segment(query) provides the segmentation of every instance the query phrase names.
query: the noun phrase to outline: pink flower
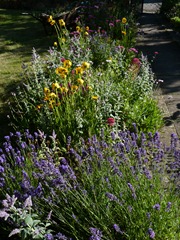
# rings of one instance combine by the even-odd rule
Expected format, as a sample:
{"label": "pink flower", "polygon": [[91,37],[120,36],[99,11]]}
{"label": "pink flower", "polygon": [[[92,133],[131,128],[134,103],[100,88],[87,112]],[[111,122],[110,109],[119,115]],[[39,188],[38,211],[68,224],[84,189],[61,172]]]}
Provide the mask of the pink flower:
{"label": "pink flower", "polygon": [[138,50],[134,48],[130,48],[129,51],[136,53],[138,53]]}
{"label": "pink flower", "polygon": [[155,55],[159,54],[159,52],[155,51],[157,52],[154,52]]}
{"label": "pink flower", "polygon": [[141,63],[139,59],[140,58],[133,58],[131,63],[136,65],[140,65]]}
{"label": "pink flower", "polygon": [[64,62],[66,59],[65,58],[61,58],[61,62]]}
{"label": "pink flower", "polygon": [[110,126],[114,126],[115,122],[115,119],[111,117],[107,119],[107,124]]}
{"label": "pink flower", "polygon": [[109,23],[110,28],[111,27],[114,27],[114,23],[110,22],[112,23]]}

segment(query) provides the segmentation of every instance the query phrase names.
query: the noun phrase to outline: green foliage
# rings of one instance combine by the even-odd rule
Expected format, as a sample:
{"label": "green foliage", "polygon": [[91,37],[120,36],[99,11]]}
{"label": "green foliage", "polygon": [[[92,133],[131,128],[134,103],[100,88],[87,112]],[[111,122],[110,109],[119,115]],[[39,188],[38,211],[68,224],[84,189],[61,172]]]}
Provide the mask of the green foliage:
{"label": "green foliage", "polygon": [[32,206],[31,196],[28,197],[23,204],[21,202],[17,201],[17,197],[13,195],[12,197],[7,194],[6,195],[6,199],[3,200],[3,204],[4,208],[0,211],[0,217],[5,219],[3,220],[7,221],[11,221],[11,223],[15,228],[9,233],[9,237],[16,235],[18,235],[22,240],[39,239],[45,240],[45,235],[53,231],[47,229],[51,225],[48,219],[47,219],[45,223],[42,222],[39,217],[36,213],[34,213]]}

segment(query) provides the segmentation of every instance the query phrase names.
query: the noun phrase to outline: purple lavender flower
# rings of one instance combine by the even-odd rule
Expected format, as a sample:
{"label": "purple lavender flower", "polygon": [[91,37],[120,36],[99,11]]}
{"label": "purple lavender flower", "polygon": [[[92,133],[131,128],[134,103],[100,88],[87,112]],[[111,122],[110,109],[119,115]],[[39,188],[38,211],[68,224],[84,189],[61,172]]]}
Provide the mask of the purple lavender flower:
{"label": "purple lavender flower", "polygon": [[50,233],[49,233],[45,235],[45,239],[48,240],[54,240],[54,238],[52,234]]}
{"label": "purple lavender flower", "polygon": [[101,240],[102,236],[102,232],[96,228],[90,228],[90,231],[92,235],[89,239],[90,240]]}
{"label": "purple lavender flower", "polygon": [[155,233],[152,228],[149,228],[148,231],[149,237],[152,239],[156,238],[155,237]]}
{"label": "purple lavender flower", "polygon": [[105,194],[108,199],[110,199],[110,201],[114,201],[119,202],[119,199],[113,194],[107,192],[106,194]]}
{"label": "purple lavender flower", "polygon": [[121,231],[120,227],[116,224],[114,224],[113,227],[115,231],[123,235],[123,231]]}
{"label": "purple lavender flower", "polygon": [[55,239],[62,240],[68,240],[68,238],[64,235],[62,233],[58,233],[55,235]]}
{"label": "purple lavender flower", "polygon": [[4,168],[5,167],[0,166],[0,173],[3,173],[5,171]]}
{"label": "purple lavender flower", "polygon": [[172,205],[172,204],[173,203],[169,202],[168,201],[167,205],[166,209],[167,207],[166,211],[168,212],[170,209]]}
{"label": "purple lavender flower", "polygon": [[132,184],[129,183],[127,184],[132,193],[133,198],[136,199],[136,195],[134,187],[133,188]]}
{"label": "purple lavender flower", "polygon": [[146,214],[146,215],[149,220],[151,216],[151,215],[148,211]]}
{"label": "purple lavender flower", "polygon": [[153,208],[154,209],[156,210],[160,210],[160,203],[159,205],[158,203],[154,205]]}

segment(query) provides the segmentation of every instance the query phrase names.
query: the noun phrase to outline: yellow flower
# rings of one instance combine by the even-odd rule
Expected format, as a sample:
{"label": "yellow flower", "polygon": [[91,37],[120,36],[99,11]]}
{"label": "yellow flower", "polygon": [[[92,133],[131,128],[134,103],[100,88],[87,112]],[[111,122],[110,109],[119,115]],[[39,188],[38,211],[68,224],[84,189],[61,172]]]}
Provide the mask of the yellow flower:
{"label": "yellow flower", "polygon": [[71,88],[71,90],[75,90],[74,91],[78,90],[78,86],[76,85],[72,85]]}
{"label": "yellow flower", "polygon": [[81,85],[83,85],[84,81],[83,79],[79,78],[78,77],[77,82]]}
{"label": "yellow flower", "polygon": [[50,23],[51,26],[52,24],[52,26],[57,22],[54,20],[53,19]]}
{"label": "yellow flower", "polygon": [[86,62],[83,62],[81,66],[83,70],[89,69],[90,67],[90,63]]}
{"label": "yellow flower", "polygon": [[60,40],[63,45],[66,41],[66,39],[65,38],[61,38]]}
{"label": "yellow flower", "polygon": [[44,93],[47,94],[51,93],[50,92],[50,89],[46,87],[44,89]]}
{"label": "yellow flower", "polygon": [[52,90],[59,89],[60,87],[59,83],[55,82],[57,83],[52,83]]}
{"label": "yellow flower", "polygon": [[127,20],[124,16],[124,18],[122,18],[122,22],[124,25],[127,21]]}
{"label": "yellow flower", "polygon": [[63,19],[61,19],[59,20],[59,24],[61,27],[65,27],[65,23]]}
{"label": "yellow flower", "polygon": [[54,47],[57,47],[58,43],[57,45],[57,42],[54,42]]}
{"label": "yellow flower", "polygon": [[52,100],[50,101],[49,102],[49,107],[51,110],[54,106],[55,102],[56,101]]}
{"label": "yellow flower", "polygon": [[49,101],[49,97],[47,95],[44,97],[44,101]]}
{"label": "yellow flower", "polygon": [[87,31],[89,31],[89,26],[86,26],[85,29]]}
{"label": "yellow flower", "polygon": [[90,86],[86,87],[89,88],[87,89],[91,91],[93,88]]}
{"label": "yellow flower", "polygon": [[125,30],[124,32],[123,30],[122,33],[125,37],[126,33]]}
{"label": "yellow flower", "polygon": [[78,68],[77,66],[75,70],[76,74],[82,74],[83,72],[83,68],[79,66]]}
{"label": "yellow flower", "polygon": [[49,22],[51,22],[53,19],[54,18],[50,15],[47,20]]}
{"label": "yellow flower", "polygon": [[88,36],[89,34],[86,30],[84,33],[85,36]]}
{"label": "yellow flower", "polygon": [[52,91],[49,95],[50,98],[57,98],[57,95],[53,92]]}
{"label": "yellow flower", "polygon": [[67,75],[63,73],[61,74],[59,74],[61,78],[66,79]]}
{"label": "yellow flower", "polygon": [[61,87],[60,89],[62,93],[67,93],[68,92],[68,88],[64,87]]}
{"label": "yellow flower", "polygon": [[76,26],[76,30],[77,32],[81,32],[81,28],[78,26]]}
{"label": "yellow flower", "polygon": [[60,66],[55,69],[56,74],[63,76],[66,76],[68,74],[68,70],[65,68]]}
{"label": "yellow flower", "polygon": [[69,60],[65,60],[63,63],[64,67],[66,68],[70,68],[72,66],[72,62]]}
{"label": "yellow flower", "polygon": [[94,100],[97,100],[98,98],[98,96],[92,96],[93,101]]}
{"label": "yellow flower", "polygon": [[36,107],[38,110],[42,108],[42,104],[37,105]]}

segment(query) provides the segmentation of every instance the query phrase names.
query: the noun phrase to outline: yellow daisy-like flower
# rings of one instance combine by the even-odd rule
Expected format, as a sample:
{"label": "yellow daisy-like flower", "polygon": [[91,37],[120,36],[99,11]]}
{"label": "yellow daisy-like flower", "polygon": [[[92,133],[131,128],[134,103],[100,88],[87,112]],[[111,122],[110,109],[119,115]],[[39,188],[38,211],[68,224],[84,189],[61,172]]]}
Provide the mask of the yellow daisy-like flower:
{"label": "yellow daisy-like flower", "polygon": [[123,24],[127,23],[127,19],[124,17],[123,19],[122,17],[122,22]]}
{"label": "yellow daisy-like flower", "polygon": [[72,62],[69,60],[65,60],[63,63],[64,67],[66,68],[70,68],[72,66]]}
{"label": "yellow daisy-like flower", "polygon": [[81,85],[83,85],[84,81],[83,79],[79,78],[78,77],[77,82]]}
{"label": "yellow daisy-like flower", "polygon": [[65,27],[65,23],[63,19],[61,19],[59,20],[59,24],[61,27]]}
{"label": "yellow daisy-like flower", "polygon": [[97,100],[98,98],[98,96],[92,96],[93,101],[94,100]]}
{"label": "yellow daisy-like flower", "polygon": [[77,32],[81,32],[81,30],[80,26],[76,26],[76,30]]}
{"label": "yellow daisy-like flower", "polygon": [[62,93],[67,93],[68,92],[68,88],[64,87],[61,87],[60,89]]}
{"label": "yellow daisy-like flower", "polygon": [[88,36],[89,34],[86,30],[84,33],[85,36]]}
{"label": "yellow daisy-like flower", "polygon": [[44,93],[47,94],[51,93],[50,92],[50,89],[46,87],[44,89]]}
{"label": "yellow daisy-like flower", "polygon": [[52,90],[59,89],[60,87],[59,83],[55,82],[57,83],[52,83]]}
{"label": "yellow daisy-like flower", "polygon": [[56,74],[59,75],[67,75],[68,73],[68,72],[67,68],[66,68],[59,66],[61,67],[57,67],[55,70]]}
{"label": "yellow daisy-like flower", "polygon": [[49,95],[50,98],[57,98],[57,95],[53,92],[52,91]]}
{"label": "yellow daisy-like flower", "polygon": [[123,30],[122,33],[125,37],[126,33],[125,30],[124,32]]}
{"label": "yellow daisy-like flower", "polygon": [[54,47],[57,47],[58,46],[57,42],[54,42]]}
{"label": "yellow daisy-like flower", "polygon": [[78,90],[78,86],[76,85],[72,85],[71,88],[71,90],[75,91]]}
{"label": "yellow daisy-like flower", "polygon": [[75,70],[76,74],[82,74],[84,70],[83,69],[83,68],[79,66],[78,68],[77,66]]}
{"label": "yellow daisy-like flower", "polygon": [[51,26],[52,24],[52,26],[57,22],[54,20],[53,19],[50,23]]}
{"label": "yellow daisy-like flower", "polygon": [[53,20],[53,17],[50,15],[47,20],[49,23]]}
{"label": "yellow daisy-like flower", "polygon": [[89,69],[90,67],[90,63],[86,62],[83,62],[81,66],[83,70]]}
{"label": "yellow daisy-like flower", "polygon": [[89,31],[89,26],[86,26],[85,29],[87,31]]}

